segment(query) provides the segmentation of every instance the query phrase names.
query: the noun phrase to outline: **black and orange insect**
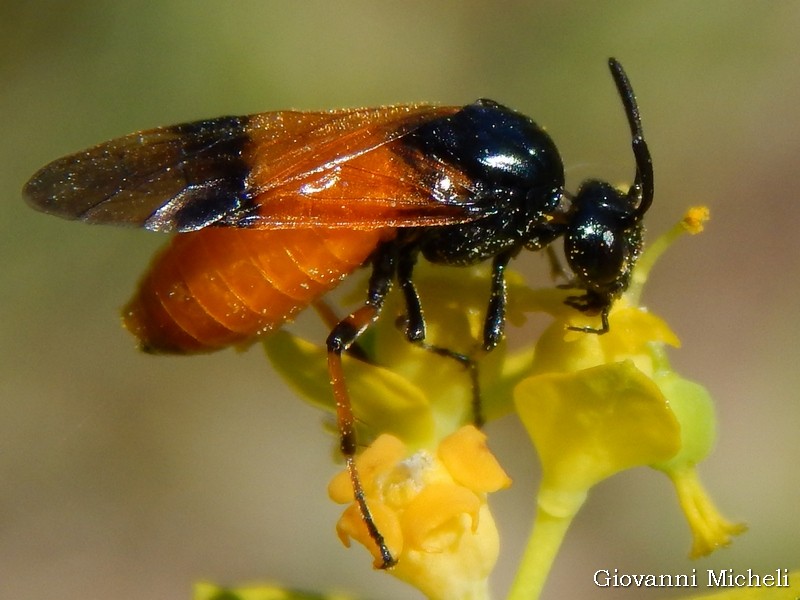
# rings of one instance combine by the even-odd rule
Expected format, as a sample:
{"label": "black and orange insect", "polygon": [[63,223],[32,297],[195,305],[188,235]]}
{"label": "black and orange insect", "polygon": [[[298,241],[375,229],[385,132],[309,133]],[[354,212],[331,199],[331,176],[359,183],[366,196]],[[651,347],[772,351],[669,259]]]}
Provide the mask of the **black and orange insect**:
{"label": "black and orange insect", "polygon": [[608,63],[630,125],[637,174],[626,194],[599,180],[585,181],[575,196],[564,190],[564,170],[558,150],[548,134],[531,119],[487,99],[460,108],[420,104],[323,112],[273,112],[241,117],[226,117],[138,132],[45,165],[26,185],[23,193],[32,207],[61,217],[93,223],[137,226],[155,231],[178,233],[156,257],[124,313],[125,324],[147,352],[189,354],[213,351],[252,340],[283,325],[358,268],[367,265],[372,269],[365,303],[334,326],[327,340],[329,370],[336,402],[341,444],[361,513],[387,567],[395,562],[370,514],[354,464],[356,445],[353,419],[340,358],[379,316],[387,293],[395,280],[405,299],[407,340],[422,343],[427,331],[420,300],[412,280],[418,255],[435,264],[464,265],[493,261],[482,345],[486,351],[496,346],[504,333],[506,292],[504,270],[521,249],[540,250],[563,236],[567,263],[575,275],[571,285],[581,292],[567,301],[573,308],[600,317],[600,327],[582,331],[606,333],[611,302],[628,286],[631,270],[641,250],[642,219],[653,199],[653,171],[633,91],[621,65],[612,58]]}

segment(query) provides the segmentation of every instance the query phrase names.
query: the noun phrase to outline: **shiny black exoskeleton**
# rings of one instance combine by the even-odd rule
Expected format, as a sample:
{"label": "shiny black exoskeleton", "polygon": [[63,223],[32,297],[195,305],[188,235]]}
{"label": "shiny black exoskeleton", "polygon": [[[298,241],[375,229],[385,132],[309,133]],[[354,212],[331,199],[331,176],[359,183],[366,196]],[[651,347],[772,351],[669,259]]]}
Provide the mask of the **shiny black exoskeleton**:
{"label": "shiny black exoskeleton", "polygon": [[[446,183],[431,186],[439,191],[438,202],[469,204],[469,210],[481,217],[462,224],[424,229],[410,228],[376,252],[367,304],[379,309],[395,275],[406,299],[407,315],[406,335],[411,342],[425,339],[425,325],[419,298],[412,282],[412,272],[418,252],[433,264],[466,265],[493,259],[490,300],[484,326],[483,347],[488,351],[498,344],[504,330],[506,291],[504,272],[509,260],[524,248],[538,251],[563,235],[566,260],[575,277],[568,285],[584,292],[568,298],[567,303],[580,311],[601,316],[601,327],[575,329],[600,334],[607,332],[610,305],[628,286],[633,267],[641,251],[642,220],[653,199],[653,171],[633,90],[620,63],[610,58],[609,65],[629,122],[636,165],[635,181],[626,194],[606,183],[593,180],[585,181],[574,197],[565,190],[563,165],[556,146],[546,132],[530,119],[490,100],[480,100],[453,115],[424,124],[403,140],[406,147],[465,173],[473,184],[467,196],[455,190],[448,196]],[[343,323],[329,337],[329,348],[346,349],[360,334]]]}
{"label": "shiny black exoskeleton", "polygon": [[556,213],[564,193],[564,170],[557,148],[550,137],[537,125],[527,117],[489,100],[480,100],[449,117],[433,121],[421,127],[403,140],[406,145],[417,148],[430,164],[431,159],[454,165],[472,181],[473,189],[466,200],[457,196],[448,200],[454,202],[469,202],[482,218],[460,225],[433,228],[421,245],[422,255],[431,262],[458,265],[473,264],[510,250],[519,250],[520,244],[536,251],[549,243],[560,234],[548,221]]}

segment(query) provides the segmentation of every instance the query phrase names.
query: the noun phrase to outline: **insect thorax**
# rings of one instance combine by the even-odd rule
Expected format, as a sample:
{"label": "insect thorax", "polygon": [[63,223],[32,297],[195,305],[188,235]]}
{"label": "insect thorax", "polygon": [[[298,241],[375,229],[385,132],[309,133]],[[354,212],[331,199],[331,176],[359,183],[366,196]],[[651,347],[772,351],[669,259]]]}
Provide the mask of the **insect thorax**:
{"label": "insect thorax", "polygon": [[424,177],[435,178],[442,172],[455,170],[467,183],[453,187],[451,195],[443,194],[436,198],[438,202],[469,205],[469,212],[476,217],[467,223],[431,228],[421,236],[420,247],[425,257],[432,262],[455,264],[470,264],[485,260],[504,251],[524,247],[541,248],[561,233],[550,222],[563,196],[564,174],[560,155],[549,135],[530,119],[490,100],[479,100],[450,116],[434,120],[420,127],[404,139],[404,145],[420,157],[418,166]]}

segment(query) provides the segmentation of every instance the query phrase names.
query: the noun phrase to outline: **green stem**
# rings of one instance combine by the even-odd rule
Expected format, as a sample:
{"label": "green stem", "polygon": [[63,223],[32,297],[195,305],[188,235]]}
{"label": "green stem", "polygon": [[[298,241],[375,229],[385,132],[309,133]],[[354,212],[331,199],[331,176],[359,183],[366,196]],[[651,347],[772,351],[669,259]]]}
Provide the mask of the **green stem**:
{"label": "green stem", "polygon": [[649,244],[637,262],[626,295],[629,299],[632,305],[638,305],[643,286],[649,275],[651,268],[664,252],[675,240],[687,231],[680,221],[666,232]]}
{"label": "green stem", "polygon": [[555,558],[574,515],[563,517],[554,516],[538,508],[533,530],[522,559],[520,568],[517,574],[508,596],[508,600],[536,600],[540,595]]}

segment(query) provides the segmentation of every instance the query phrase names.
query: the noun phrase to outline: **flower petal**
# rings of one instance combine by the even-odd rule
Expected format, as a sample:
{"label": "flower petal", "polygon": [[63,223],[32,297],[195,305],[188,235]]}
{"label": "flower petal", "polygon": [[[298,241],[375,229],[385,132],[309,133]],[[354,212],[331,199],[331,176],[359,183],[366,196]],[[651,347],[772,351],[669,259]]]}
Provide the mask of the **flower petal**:
{"label": "flower petal", "polygon": [[473,426],[465,426],[443,440],[440,444],[437,452],[439,458],[455,481],[465,487],[475,492],[486,493],[509,487],[511,483],[510,479],[486,445],[486,435]]}
{"label": "flower petal", "polygon": [[[488,578],[499,554],[499,537],[494,521],[487,505],[483,503],[475,516],[462,513],[453,519],[453,528],[440,537],[438,546],[442,551],[429,551],[407,547],[402,558],[392,572],[394,576],[416,587],[430,600],[485,600],[489,598]],[[450,544],[441,544],[447,538]]]}
{"label": "flower petal", "polygon": [[[398,438],[388,434],[382,434],[367,448],[355,460],[364,492],[370,494],[375,488],[377,481],[380,477],[394,468],[397,463],[404,458],[407,453],[407,446]],[[335,502],[342,504],[354,502],[353,488],[348,470],[342,470],[330,482],[328,488],[328,495]]]}
{"label": "flower petal", "polygon": [[540,506],[546,507],[549,497],[556,503],[548,509],[555,514],[575,510],[574,502],[581,502],[586,491],[596,483],[624,469],[666,460],[677,452],[680,446],[680,428],[663,395],[653,381],[640,372],[630,361],[624,361],[566,374],[558,373],[535,376],[523,381],[516,389],[515,400],[518,412],[535,445],[542,464],[543,480],[539,498]]}
{"label": "flower petal", "polygon": [[[414,447],[429,441],[434,434],[435,424],[426,392],[393,371],[344,356],[343,363],[354,414],[358,417],[359,423],[374,435],[378,433],[392,433]],[[279,374],[297,390],[300,397],[329,411],[334,411],[334,403],[327,367],[327,352],[323,347],[312,344],[285,331],[279,331],[265,338],[263,344],[268,357]]]}
{"label": "flower petal", "polygon": [[[407,546],[430,552],[444,552],[450,544],[455,542],[457,537],[464,534],[458,518],[462,515],[468,516],[472,524],[469,529],[474,533],[478,524],[478,513],[481,506],[481,499],[472,491],[456,484],[436,483],[424,487],[419,493],[406,507],[401,519]],[[446,526],[451,523],[451,527]]]}
{"label": "flower petal", "polygon": [[[376,569],[382,568],[383,558],[380,550],[370,534],[357,504],[353,503],[347,507],[337,523],[336,527],[337,535],[346,547],[350,547],[350,539],[355,540],[367,548],[374,557],[373,565]],[[369,498],[368,503],[373,522],[383,537],[390,554],[394,557],[400,556],[403,549],[403,533],[396,513],[382,502],[374,498]]]}

